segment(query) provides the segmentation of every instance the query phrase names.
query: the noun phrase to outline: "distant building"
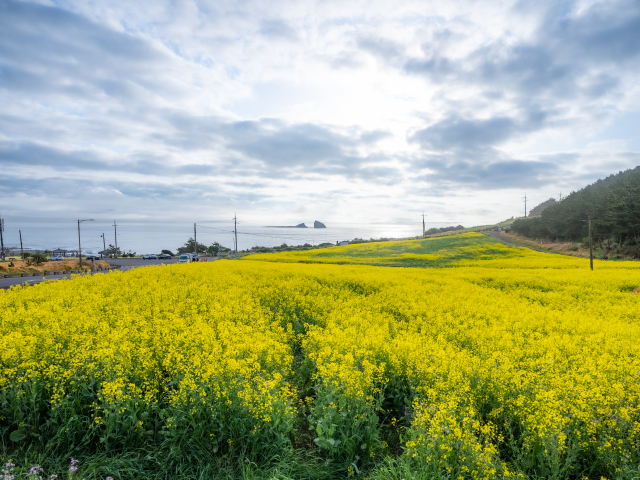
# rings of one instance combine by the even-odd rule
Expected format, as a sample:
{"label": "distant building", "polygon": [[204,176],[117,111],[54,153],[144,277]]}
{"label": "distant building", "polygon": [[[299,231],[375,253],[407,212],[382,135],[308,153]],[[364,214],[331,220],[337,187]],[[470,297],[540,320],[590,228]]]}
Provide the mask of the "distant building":
{"label": "distant building", "polygon": [[337,242],[337,246],[345,246],[350,244],[350,242],[348,241],[343,241],[341,242]]}

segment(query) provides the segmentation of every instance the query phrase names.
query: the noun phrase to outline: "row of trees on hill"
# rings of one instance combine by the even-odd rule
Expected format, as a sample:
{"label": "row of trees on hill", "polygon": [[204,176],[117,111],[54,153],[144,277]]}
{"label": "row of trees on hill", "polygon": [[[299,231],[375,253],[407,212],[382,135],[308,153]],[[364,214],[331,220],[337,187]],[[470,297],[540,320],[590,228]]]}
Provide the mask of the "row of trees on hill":
{"label": "row of trees on hill", "polygon": [[540,214],[547,208],[558,203],[554,198],[549,198],[549,199],[543,202],[534,208],[529,211],[529,215],[530,217],[542,215]]}
{"label": "row of trees on hill", "polygon": [[517,219],[511,226],[511,230],[530,238],[547,238],[565,241],[580,241],[589,235],[586,219],[590,216],[592,220],[592,235],[597,239],[613,238],[621,244],[633,245],[640,244],[640,166],[608,177],[571,194],[560,202],[553,201],[551,205],[543,208],[539,216],[535,217]]}
{"label": "row of trees on hill", "polygon": [[461,225],[457,225],[459,226],[453,226],[438,228],[431,228],[427,230],[426,229],[425,235],[429,235],[451,231],[464,230],[462,229],[466,228]]}
{"label": "row of trees on hill", "polygon": [[[204,244],[197,242],[192,238],[190,237],[186,243],[182,247],[178,247],[177,252],[178,255],[185,253],[194,253],[194,251],[199,254],[205,254],[210,256],[215,255],[221,252],[229,252],[231,249],[224,247],[217,242],[215,242],[208,246]],[[175,255],[169,250],[162,250],[162,253],[171,255]]]}

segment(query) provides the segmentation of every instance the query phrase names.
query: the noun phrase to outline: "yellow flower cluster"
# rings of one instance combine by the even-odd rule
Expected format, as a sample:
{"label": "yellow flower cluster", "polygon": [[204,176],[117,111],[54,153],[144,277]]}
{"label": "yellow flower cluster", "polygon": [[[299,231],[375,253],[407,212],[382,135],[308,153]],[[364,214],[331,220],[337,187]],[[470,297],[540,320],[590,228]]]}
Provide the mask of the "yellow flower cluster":
{"label": "yellow flower cluster", "polygon": [[[473,246],[474,235],[462,237],[467,244],[430,254],[449,259],[447,269],[305,264],[310,256],[285,255],[282,263],[274,262],[280,254],[260,256],[271,261],[231,261],[158,267],[52,283],[0,293],[2,343],[0,349],[2,413],[4,420],[29,432],[47,425],[47,435],[59,441],[71,415],[91,417],[91,429],[103,443],[168,442],[172,447],[194,436],[207,441],[213,453],[224,454],[286,444],[296,423],[296,415],[306,415],[321,454],[357,470],[388,455],[387,443],[403,430],[404,452],[395,462],[425,478],[444,476],[451,478],[543,478],[615,477],[640,463],[640,296],[630,293],[640,285],[640,269],[632,262],[599,262],[592,273],[586,261],[482,242]],[[371,244],[352,247],[352,258],[384,258]],[[82,434],[69,432],[68,441],[76,443]],[[371,255],[358,256],[358,247]]]}
{"label": "yellow flower cluster", "polygon": [[97,441],[120,446],[160,440],[173,443],[194,435],[209,439],[213,449],[229,449],[227,440],[232,438],[237,446],[258,444],[289,433],[294,423],[289,379],[293,359],[288,335],[268,309],[259,304],[253,291],[271,283],[271,279],[228,269],[190,269],[178,267],[152,268],[126,273],[113,273],[44,284],[36,288],[26,287],[0,293],[1,330],[0,343],[0,394],[5,403],[2,415],[30,436],[46,433],[57,442],[74,442],[88,433],[79,426],[74,430],[68,427],[69,415],[85,416]]}

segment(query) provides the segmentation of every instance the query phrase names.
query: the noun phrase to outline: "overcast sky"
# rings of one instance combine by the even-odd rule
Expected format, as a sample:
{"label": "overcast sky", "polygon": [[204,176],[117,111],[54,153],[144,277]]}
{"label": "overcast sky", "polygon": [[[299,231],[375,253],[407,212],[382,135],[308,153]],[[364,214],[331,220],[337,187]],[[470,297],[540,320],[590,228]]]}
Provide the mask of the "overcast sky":
{"label": "overcast sky", "polygon": [[249,224],[296,222],[418,222],[423,209],[432,225],[483,224],[522,214],[525,191],[532,207],[552,196],[568,193],[607,175],[640,165],[640,3],[636,1],[381,1],[258,1],[66,0],[33,2],[0,1],[0,213],[7,217],[102,218],[160,221],[175,219],[198,221],[226,219],[236,212]]}

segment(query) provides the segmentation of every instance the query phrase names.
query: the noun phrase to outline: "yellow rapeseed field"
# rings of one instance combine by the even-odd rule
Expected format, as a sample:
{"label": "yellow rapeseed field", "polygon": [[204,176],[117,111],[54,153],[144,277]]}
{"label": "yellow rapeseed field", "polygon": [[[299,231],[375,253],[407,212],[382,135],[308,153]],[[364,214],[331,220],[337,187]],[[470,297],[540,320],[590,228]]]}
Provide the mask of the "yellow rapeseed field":
{"label": "yellow rapeseed field", "polygon": [[[635,262],[599,262],[591,273],[587,260],[541,254],[498,244],[460,245],[468,251],[432,253],[452,259],[444,268],[394,268],[374,266],[309,264],[311,256],[302,251],[296,264],[294,254],[261,255],[238,261],[163,266],[78,278],[0,292],[0,413],[3,439],[12,436],[17,446],[29,443],[53,451],[67,444],[94,452],[153,447],[172,459],[194,448],[220,458],[268,462],[276,453],[301,447],[315,451],[327,469],[337,465],[343,475],[385,478],[484,478],[622,479],[632,477],[640,462],[640,295],[632,293],[640,284],[640,265]],[[370,258],[379,259],[371,244],[363,246]],[[354,245],[349,256],[361,259]]]}

